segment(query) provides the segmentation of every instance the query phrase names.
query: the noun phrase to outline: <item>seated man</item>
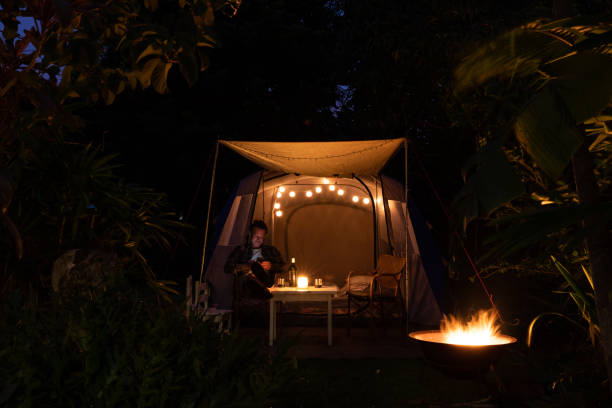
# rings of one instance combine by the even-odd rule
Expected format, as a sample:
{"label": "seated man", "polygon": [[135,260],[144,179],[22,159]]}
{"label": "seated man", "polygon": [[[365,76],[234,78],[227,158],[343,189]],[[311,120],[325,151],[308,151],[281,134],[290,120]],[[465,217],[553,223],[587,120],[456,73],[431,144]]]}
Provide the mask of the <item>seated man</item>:
{"label": "seated man", "polygon": [[246,244],[235,248],[230,255],[225,265],[225,272],[234,274],[236,278],[235,293],[235,301],[241,298],[250,298],[269,299],[271,296],[267,288],[272,286],[275,281],[275,275],[283,271],[284,262],[279,251],[273,246],[263,244],[267,230],[266,224],[260,220],[256,220],[251,224],[248,238]]}

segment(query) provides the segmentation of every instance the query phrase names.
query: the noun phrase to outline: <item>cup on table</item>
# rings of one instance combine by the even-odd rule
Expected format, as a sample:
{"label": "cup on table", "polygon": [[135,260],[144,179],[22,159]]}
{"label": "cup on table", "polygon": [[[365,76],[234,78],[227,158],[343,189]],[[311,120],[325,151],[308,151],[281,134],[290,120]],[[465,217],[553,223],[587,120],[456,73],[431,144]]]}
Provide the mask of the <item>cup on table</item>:
{"label": "cup on table", "polygon": [[314,282],[314,286],[318,288],[322,287],[323,286],[323,282],[322,278],[315,278]]}
{"label": "cup on table", "polygon": [[280,287],[284,287],[285,285],[285,278],[281,277],[279,278],[278,278],[277,282],[277,286]]}

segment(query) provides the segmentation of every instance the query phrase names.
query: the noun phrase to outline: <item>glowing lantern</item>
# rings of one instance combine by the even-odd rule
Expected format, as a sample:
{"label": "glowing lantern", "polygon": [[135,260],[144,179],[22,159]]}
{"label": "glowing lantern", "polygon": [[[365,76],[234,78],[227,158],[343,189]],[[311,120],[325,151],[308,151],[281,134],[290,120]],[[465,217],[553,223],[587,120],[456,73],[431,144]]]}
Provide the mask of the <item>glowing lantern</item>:
{"label": "glowing lantern", "polygon": [[308,278],[304,276],[300,276],[297,280],[297,287],[303,289],[307,288],[308,286]]}

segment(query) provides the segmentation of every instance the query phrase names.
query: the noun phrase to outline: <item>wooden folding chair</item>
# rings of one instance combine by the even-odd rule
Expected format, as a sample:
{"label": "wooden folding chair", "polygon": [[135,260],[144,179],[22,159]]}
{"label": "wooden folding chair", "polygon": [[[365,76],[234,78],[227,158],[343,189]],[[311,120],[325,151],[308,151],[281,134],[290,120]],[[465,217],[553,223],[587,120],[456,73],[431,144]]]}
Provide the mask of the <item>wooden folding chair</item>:
{"label": "wooden folding chair", "polygon": [[[370,321],[370,325],[374,327],[373,316],[373,306],[378,302],[380,312],[383,318],[384,324],[384,302],[389,300],[398,301],[402,306],[402,311],[404,311],[399,290],[399,283],[401,278],[401,274],[405,265],[405,259],[386,254],[379,258],[376,269],[373,270],[370,275],[353,275],[353,271],[349,272],[347,279],[347,309],[348,325],[347,329],[349,336],[351,329],[353,316],[369,308]],[[351,313],[351,304],[355,304],[358,309]]]}

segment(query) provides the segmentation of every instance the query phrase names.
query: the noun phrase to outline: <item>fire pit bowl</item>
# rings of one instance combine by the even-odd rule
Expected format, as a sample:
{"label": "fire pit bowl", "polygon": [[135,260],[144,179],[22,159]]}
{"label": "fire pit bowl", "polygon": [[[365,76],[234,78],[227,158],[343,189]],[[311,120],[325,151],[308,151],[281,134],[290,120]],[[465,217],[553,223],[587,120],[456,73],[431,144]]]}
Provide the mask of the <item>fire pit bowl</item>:
{"label": "fire pit bowl", "polygon": [[488,370],[499,358],[503,350],[511,344],[516,343],[516,338],[510,336],[502,335],[497,336],[498,340],[497,344],[475,345],[461,345],[448,343],[444,342],[444,336],[440,330],[429,330],[412,332],[408,335],[417,341],[420,345],[426,361],[431,365],[449,375],[454,377],[463,378],[467,376],[474,376],[481,375]]}

